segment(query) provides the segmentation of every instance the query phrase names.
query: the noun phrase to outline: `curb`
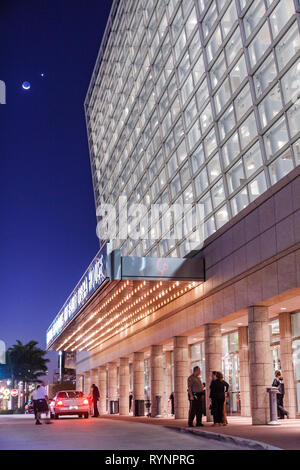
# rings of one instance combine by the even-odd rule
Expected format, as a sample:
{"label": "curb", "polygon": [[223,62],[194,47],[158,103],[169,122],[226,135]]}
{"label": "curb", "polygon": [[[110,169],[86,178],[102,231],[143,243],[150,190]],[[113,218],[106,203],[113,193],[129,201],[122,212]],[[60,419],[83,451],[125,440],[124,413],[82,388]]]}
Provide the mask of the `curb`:
{"label": "curb", "polygon": [[170,426],[165,426],[166,428],[175,430],[179,432],[195,434],[196,435],[206,438],[237,445],[241,447],[246,448],[249,450],[282,450],[282,449],[263,442],[258,441],[225,434],[223,434],[195,429],[184,427],[178,428]]}

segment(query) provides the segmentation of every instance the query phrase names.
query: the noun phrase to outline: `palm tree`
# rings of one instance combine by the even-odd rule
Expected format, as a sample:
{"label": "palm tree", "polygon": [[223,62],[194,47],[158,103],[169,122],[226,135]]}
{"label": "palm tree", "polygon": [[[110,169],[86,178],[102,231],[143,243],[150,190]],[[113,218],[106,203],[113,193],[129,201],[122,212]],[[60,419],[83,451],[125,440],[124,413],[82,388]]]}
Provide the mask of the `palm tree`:
{"label": "palm tree", "polygon": [[16,344],[11,347],[7,350],[7,364],[10,370],[13,388],[15,387],[15,383],[21,381],[24,383],[25,397],[25,403],[28,398],[28,393],[27,384],[30,382],[40,383],[39,378],[47,373],[47,363],[50,361],[44,357],[47,352],[37,347],[38,343],[35,341],[31,341],[23,345],[21,341],[17,340]]}

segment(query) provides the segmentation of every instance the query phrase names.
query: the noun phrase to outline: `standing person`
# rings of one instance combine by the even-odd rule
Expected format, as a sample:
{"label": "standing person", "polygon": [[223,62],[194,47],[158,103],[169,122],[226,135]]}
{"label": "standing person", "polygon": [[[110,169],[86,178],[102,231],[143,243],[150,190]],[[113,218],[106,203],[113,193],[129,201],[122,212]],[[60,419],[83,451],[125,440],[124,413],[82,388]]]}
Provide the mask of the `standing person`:
{"label": "standing person", "polygon": [[129,412],[133,411],[132,410],[133,394],[134,393],[130,392],[129,397]]}
{"label": "standing person", "polygon": [[188,422],[188,427],[193,427],[193,421],[196,416],[196,426],[198,427],[203,426],[202,421],[202,403],[203,387],[202,382],[200,378],[201,371],[199,366],[195,366],[193,369],[193,373],[188,379],[188,396],[190,404]]}
{"label": "standing person", "polygon": [[225,388],[224,384],[223,375],[221,372],[213,372],[210,390],[211,407],[214,420],[213,426],[222,426],[223,422],[224,405],[225,399]]}
{"label": "standing person", "polygon": [[285,392],[284,389],[284,383],[283,378],[281,374],[281,371],[277,370],[275,372],[275,377],[272,384],[273,387],[277,387],[278,391],[276,395],[277,401],[277,406],[278,418],[283,420],[286,415],[288,419],[289,418],[289,414],[287,410],[285,410],[283,401]]}
{"label": "standing person", "polygon": [[38,390],[40,387],[40,385],[37,385],[35,389],[33,391],[31,396],[33,404],[33,409],[36,422],[35,424],[37,425],[41,424],[38,418],[37,411],[38,413],[37,409],[38,391]]}
{"label": "standing person", "polygon": [[93,416],[91,417],[99,417],[98,404],[97,402],[99,401],[100,395],[98,387],[94,384],[92,384],[91,389],[91,395],[93,407]]}
{"label": "standing person", "polygon": [[173,391],[170,395],[169,400],[168,400],[171,404],[171,415],[174,415],[175,413],[175,405],[174,407],[175,403],[174,405],[175,398],[174,393]]}
{"label": "standing person", "polygon": [[229,425],[228,424],[227,416],[226,401],[226,395],[228,392],[229,388],[229,384],[223,379],[224,387],[224,392],[225,398],[224,402],[223,415],[223,423],[222,421],[223,426]]}
{"label": "standing person", "polygon": [[38,385],[36,389],[33,393],[33,398],[36,402],[36,415],[35,413],[36,421],[35,425],[41,425],[41,415],[44,414],[46,415],[45,422],[47,424],[52,424],[49,418],[48,398],[44,383],[42,383],[39,387]]}
{"label": "standing person", "polygon": [[202,404],[202,412],[203,416],[206,416],[206,384],[207,383],[203,382],[203,387]]}

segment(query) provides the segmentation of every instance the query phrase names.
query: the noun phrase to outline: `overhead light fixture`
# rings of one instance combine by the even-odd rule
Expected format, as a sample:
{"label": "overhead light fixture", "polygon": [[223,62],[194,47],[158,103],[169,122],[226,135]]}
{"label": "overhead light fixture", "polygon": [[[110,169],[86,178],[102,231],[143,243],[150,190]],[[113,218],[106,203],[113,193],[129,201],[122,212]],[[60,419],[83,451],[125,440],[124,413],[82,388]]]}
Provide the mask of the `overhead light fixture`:
{"label": "overhead light fixture", "polygon": [[287,308],[285,307],[281,307],[282,312],[283,311],[287,310]]}

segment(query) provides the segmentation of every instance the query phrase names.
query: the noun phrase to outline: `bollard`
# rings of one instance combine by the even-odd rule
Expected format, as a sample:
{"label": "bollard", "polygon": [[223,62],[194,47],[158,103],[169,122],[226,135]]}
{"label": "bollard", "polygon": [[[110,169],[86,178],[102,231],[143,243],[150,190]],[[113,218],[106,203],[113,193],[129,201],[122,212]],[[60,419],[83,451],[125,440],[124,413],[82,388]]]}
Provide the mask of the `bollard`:
{"label": "bollard", "polygon": [[277,404],[277,400],[276,396],[278,392],[278,391],[277,387],[271,387],[266,389],[269,394],[270,408],[270,423],[269,421],[268,425],[280,425],[280,423],[278,421]]}
{"label": "bollard", "polygon": [[159,418],[162,416],[161,413],[161,395],[156,395],[156,417]]}

